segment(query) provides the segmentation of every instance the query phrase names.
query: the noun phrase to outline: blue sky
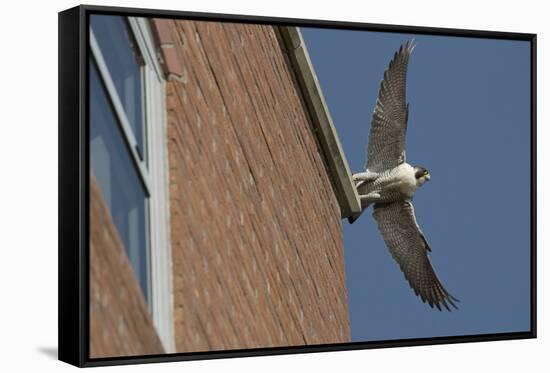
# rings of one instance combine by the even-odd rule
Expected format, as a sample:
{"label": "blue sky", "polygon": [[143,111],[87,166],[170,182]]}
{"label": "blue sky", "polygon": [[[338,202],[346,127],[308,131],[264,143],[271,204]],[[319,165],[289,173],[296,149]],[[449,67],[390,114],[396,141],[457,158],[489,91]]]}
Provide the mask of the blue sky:
{"label": "blue sky", "polygon": [[517,41],[307,28],[301,28],[304,38],[352,172],[360,171],[364,163],[371,117],[383,72],[394,53],[403,42],[414,37],[417,45],[409,65],[407,91],[410,110],[407,138],[407,162],[425,166],[431,173],[431,181],[417,191],[414,201],[418,221],[432,247],[431,259],[438,275],[451,294],[460,299],[459,310],[450,313],[433,310],[416,297],[388,252],[377,229],[370,208],[353,226],[343,221],[347,283],[352,335],[353,341],[364,341],[524,331],[530,329],[530,93],[530,44],[525,41]]}

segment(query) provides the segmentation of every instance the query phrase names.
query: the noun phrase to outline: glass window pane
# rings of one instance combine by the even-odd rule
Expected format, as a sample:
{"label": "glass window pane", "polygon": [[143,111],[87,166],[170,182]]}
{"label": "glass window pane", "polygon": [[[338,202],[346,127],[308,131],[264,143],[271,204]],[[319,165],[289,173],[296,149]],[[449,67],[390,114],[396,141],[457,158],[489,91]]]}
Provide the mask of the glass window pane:
{"label": "glass window pane", "polygon": [[103,86],[94,63],[90,60],[90,158],[91,168],[101,189],[104,200],[110,211],[112,218],[127,252],[132,266],[146,299],[148,298],[148,260],[147,253],[148,241],[147,230],[148,224],[147,215],[147,195],[128,150],[105,90]]}
{"label": "glass window pane", "polygon": [[135,136],[140,154],[145,158],[143,117],[142,102],[142,69],[143,61],[128,27],[125,17],[104,15],[90,15],[90,21],[91,27],[101,50],[104,59]]}

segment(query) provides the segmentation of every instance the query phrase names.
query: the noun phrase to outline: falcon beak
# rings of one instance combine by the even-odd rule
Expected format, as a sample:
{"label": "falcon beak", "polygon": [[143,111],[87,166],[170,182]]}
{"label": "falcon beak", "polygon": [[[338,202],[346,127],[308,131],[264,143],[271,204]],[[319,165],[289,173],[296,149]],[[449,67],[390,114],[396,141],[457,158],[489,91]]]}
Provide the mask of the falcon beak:
{"label": "falcon beak", "polygon": [[429,174],[425,175],[426,182],[427,181],[429,181],[431,177],[430,174]]}

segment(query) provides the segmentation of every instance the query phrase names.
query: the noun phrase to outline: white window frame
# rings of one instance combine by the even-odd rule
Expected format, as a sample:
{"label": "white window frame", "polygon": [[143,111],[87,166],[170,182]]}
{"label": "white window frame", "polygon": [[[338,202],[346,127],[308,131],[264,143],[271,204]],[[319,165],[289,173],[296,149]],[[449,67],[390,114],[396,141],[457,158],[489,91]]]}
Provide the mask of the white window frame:
{"label": "white window frame", "polygon": [[148,292],[149,306],[153,321],[166,353],[175,353],[173,305],[172,258],[170,239],[170,224],[167,140],[167,125],[165,99],[165,81],[161,66],[158,60],[152,31],[148,20],[144,18],[127,17],[128,24],[144,60],[142,77],[144,90],[143,98],[144,120],[146,156],[142,161],[136,149],[137,142],[92,29],[90,27],[90,50],[107,90],[108,97],[113,105],[117,119],[121,125],[123,135],[130,145],[131,156],[148,193],[148,232],[146,236],[149,241],[148,254],[149,271],[148,280]]}

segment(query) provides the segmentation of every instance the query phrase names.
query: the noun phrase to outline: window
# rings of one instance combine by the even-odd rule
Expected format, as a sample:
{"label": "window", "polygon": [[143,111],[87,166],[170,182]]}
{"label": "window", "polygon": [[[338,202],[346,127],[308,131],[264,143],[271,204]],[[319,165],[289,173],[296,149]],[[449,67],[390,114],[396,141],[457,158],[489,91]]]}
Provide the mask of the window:
{"label": "window", "polygon": [[148,298],[147,237],[145,237],[147,223],[147,194],[131,155],[127,150],[127,146],[121,131],[96,67],[92,62],[90,69],[90,153],[91,167],[102,192],[104,201],[109,209],[114,223],[126,250],[135,273],[146,299]]}
{"label": "window", "polygon": [[143,126],[143,111],[142,59],[139,55],[133,42],[125,18],[117,16],[92,15],[90,21],[95,61],[90,61],[90,151],[91,167],[125,248],[145,298],[148,302],[149,296],[148,229],[147,200],[150,192],[146,182],[148,178],[142,156],[145,142]]}
{"label": "window", "polygon": [[95,177],[127,255],[152,316],[153,321],[166,352],[174,352],[171,255],[169,229],[166,115],[164,99],[165,83],[148,20],[140,18],[93,14],[90,18],[89,104],[90,108],[90,168]]}
{"label": "window", "polygon": [[144,62],[136,43],[128,27],[128,23],[123,17],[102,15],[104,16],[92,16],[90,21],[95,37],[100,48],[111,78],[122,105],[136,141],[141,160],[144,158],[144,146],[145,136],[143,112],[143,81],[142,77]]}

